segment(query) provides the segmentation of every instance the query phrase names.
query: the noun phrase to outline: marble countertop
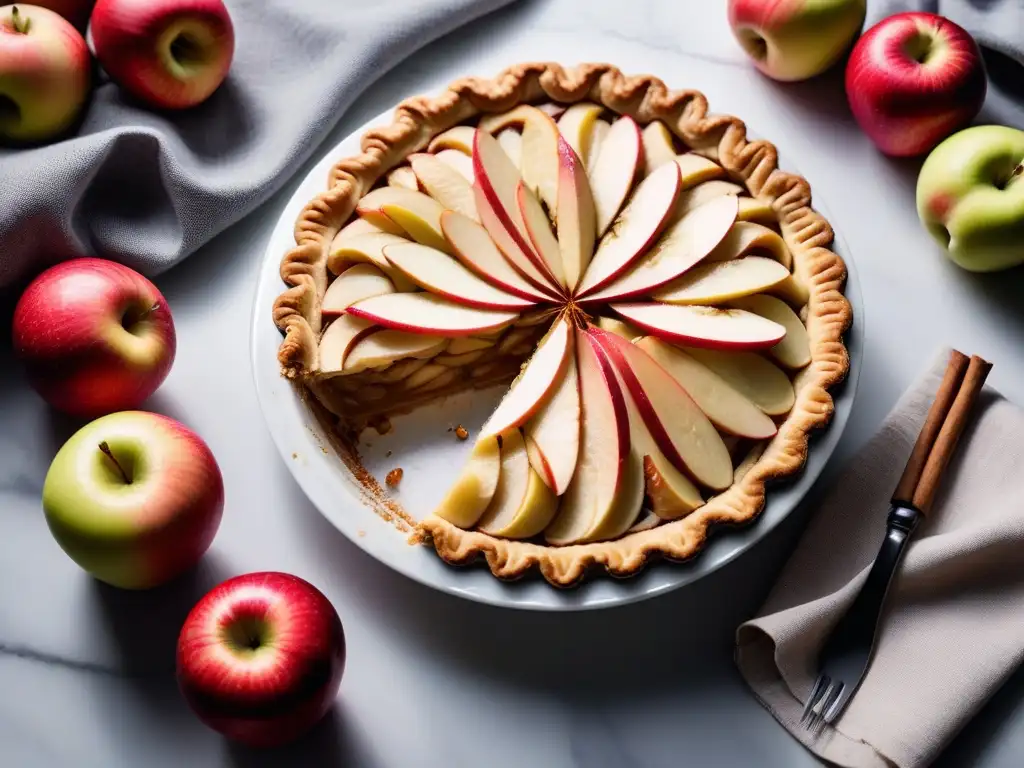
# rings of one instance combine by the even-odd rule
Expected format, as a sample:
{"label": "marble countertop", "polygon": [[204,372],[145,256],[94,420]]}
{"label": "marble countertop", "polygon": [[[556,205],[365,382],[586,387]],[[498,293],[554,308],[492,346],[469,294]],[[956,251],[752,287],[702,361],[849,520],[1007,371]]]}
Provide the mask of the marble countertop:
{"label": "marble countertop", "polygon": [[[816,762],[774,722],[747,691],[730,660],[735,626],[754,612],[800,530],[806,512],[801,509],[746,555],[694,586],[655,600],[612,611],[558,615],[503,611],[435,593],[392,572],[357,549],[324,520],[296,487],[264,428],[251,381],[248,338],[258,261],[280,210],[305,170],[260,209],[157,281],[173,308],[179,336],[178,358],[170,378],[146,406],[182,420],[205,437],[221,464],[228,494],[224,522],[211,550],[196,573],[153,596],[107,589],[80,572],[49,537],[38,500],[49,461],[76,424],[50,412],[26,385],[13,363],[6,333],[0,356],[0,671],[0,762],[8,766],[246,766],[255,765],[436,766],[604,766],[751,765],[796,768]],[[981,354],[996,362],[989,383],[1024,403],[1024,333],[1021,273],[982,277],[961,273],[937,252],[917,222],[913,198],[917,163],[889,161],[877,154],[849,117],[839,75],[786,87],[766,81],[747,65],[724,24],[724,0],[631,0],[630,4],[576,0],[534,0],[475,23],[417,52],[356,103],[325,143],[326,147],[403,97],[436,89],[459,75],[492,73],[508,63],[540,57],[564,61],[609,60],[631,72],[655,72],[671,85],[703,89],[713,110],[742,115],[753,133],[773,139],[785,160],[793,157],[856,260],[866,309],[856,322],[867,343],[858,396],[848,430],[823,482],[867,439],[899,395],[943,343]],[[315,582],[332,599],[344,620],[349,646],[348,666],[336,708],[313,734],[284,752],[259,754],[228,745],[193,718],[176,692],[173,677],[173,645],[186,611],[212,584],[237,573],[263,569],[287,570]],[[1018,672],[946,751],[940,766],[1017,767],[1024,742],[1024,672]],[[982,120],[998,121],[1003,95],[993,90]]]}

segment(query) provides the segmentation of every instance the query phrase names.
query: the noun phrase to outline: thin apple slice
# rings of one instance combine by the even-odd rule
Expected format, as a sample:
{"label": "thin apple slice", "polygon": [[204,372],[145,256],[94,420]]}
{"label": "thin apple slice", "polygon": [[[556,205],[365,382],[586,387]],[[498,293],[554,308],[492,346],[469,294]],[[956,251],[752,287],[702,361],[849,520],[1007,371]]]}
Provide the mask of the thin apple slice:
{"label": "thin apple slice", "polygon": [[750,255],[768,255],[788,269],[792,269],[792,257],[783,239],[777,232],[762,225],[750,222],[737,222],[718,246],[706,258],[707,262],[726,261]]}
{"label": "thin apple slice", "polygon": [[545,302],[555,298],[554,290],[543,291],[533,285],[512,267],[510,263],[500,251],[487,231],[482,225],[454,211],[446,211],[441,218],[442,230],[448,240],[457,259],[477,275],[503,290],[516,296],[535,302]]}
{"label": "thin apple slice", "polygon": [[786,278],[775,285],[770,289],[770,293],[782,299],[792,306],[798,308],[802,307],[807,304],[810,298],[810,294],[809,290],[796,274],[788,274]]}
{"label": "thin apple slice", "polygon": [[716,373],[732,387],[742,394],[770,416],[780,416],[789,412],[795,401],[795,392],[791,381],[783,370],[759,354],[747,352],[728,352],[688,347],[681,347],[684,351]]}
{"label": "thin apple slice", "polygon": [[558,215],[556,219],[557,239],[567,289],[572,292],[576,289],[591,260],[596,239],[596,212],[587,174],[580,157],[565,139],[560,139],[558,147],[559,157]]}
{"label": "thin apple slice", "polygon": [[645,175],[649,175],[660,166],[666,163],[675,161],[677,156],[672,135],[666,125],[659,119],[648,124],[642,131],[642,142],[644,153]]}
{"label": "thin apple slice", "polygon": [[558,120],[560,116],[564,113],[567,108],[567,105],[556,102],[544,102],[537,105],[535,107],[553,119]]}
{"label": "thin apple slice", "polygon": [[440,161],[445,163],[459,172],[471,185],[474,180],[473,166],[471,156],[457,150],[451,149],[444,149],[436,153],[435,157]]}
{"label": "thin apple slice", "polygon": [[448,341],[442,337],[384,329],[370,334],[353,346],[345,357],[343,367],[344,373],[353,373],[367,369],[386,366],[407,357],[422,358],[432,357],[444,349]]}
{"label": "thin apple slice", "polygon": [[611,229],[601,240],[577,290],[578,295],[584,296],[600,289],[627,270],[646,250],[659,234],[672,211],[679,192],[680,179],[678,167],[671,164],[663,166],[642,181]]}
{"label": "thin apple slice", "polygon": [[461,368],[472,364],[480,360],[486,354],[484,349],[456,354],[452,354],[446,351],[433,359],[435,363],[452,368]]}
{"label": "thin apple slice", "polygon": [[785,337],[786,330],[783,326],[753,313],[739,309],[720,309],[709,307],[653,304],[615,304],[610,307],[628,321],[652,334],[674,343],[714,349],[743,350],[766,349],[775,345]]}
{"label": "thin apple slice", "polygon": [[517,539],[528,538],[541,532],[549,523],[557,510],[558,498],[542,481],[540,477],[530,464],[524,440],[519,429],[512,429],[501,435],[501,467],[497,489],[490,504],[477,524],[479,530],[494,536]]}
{"label": "thin apple slice", "polygon": [[429,363],[418,369],[405,378],[403,385],[404,389],[409,390],[418,390],[430,384],[442,376],[450,372],[451,369],[446,366],[437,363],[432,360]]}
{"label": "thin apple slice", "polygon": [[747,311],[778,324],[785,329],[785,337],[777,344],[771,347],[769,353],[786,368],[797,369],[803,368],[811,362],[810,341],[806,328],[795,312],[783,301],[772,296],[757,295],[745,297],[729,303],[741,311]]}
{"label": "thin apple slice", "polygon": [[459,125],[445,131],[432,139],[428,146],[428,151],[432,153],[439,153],[443,150],[450,149],[458,151],[468,156],[472,156],[472,148],[476,129],[471,126]]}
{"label": "thin apple slice", "polygon": [[642,331],[618,319],[604,316],[598,318],[597,325],[601,330],[616,334],[630,341],[635,339],[644,335]]}
{"label": "thin apple slice", "polygon": [[499,289],[477,276],[452,257],[435,249],[415,243],[387,246],[384,252],[389,261],[412,281],[424,289],[458,304],[486,309],[519,310],[535,305],[535,301],[514,296]]}
{"label": "thin apple slice", "polygon": [[557,126],[564,139],[574,151],[581,160],[588,157],[595,123],[604,110],[603,106],[590,102],[581,102],[569,106],[558,119]]}
{"label": "thin apple slice", "polygon": [[517,200],[522,218],[535,252],[540,255],[552,277],[563,287],[566,283],[559,243],[551,229],[551,223],[539,201],[523,179],[519,184],[517,191]]}
{"label": "thin apple slice", "polygon": [[729,385],[724,379],[683,351],[652,336],[647,336],[637,341],[636,346],[643,350],[680,384],[697,405],[717,428],[733,435],[755,439],[766,439],[776,435],[777,429],[774,422],[741,393]]}
{"label": "thin apple slice", "polygon": [[321,312],[324,317],[331,317],[343,314],[350,305],[369,297],[395,292],[395,287],[382,271],[371,264],[356,264],[343,271],[329,286],[321,303]]}
{"label": "thin apple slice", "polygon": [[420,153],[409,158],[411,169],[423,189],[446,209],[456,211],[472,219],[478,219],[471,184],[462,173],[433,155]]}
{"label": "thin apple slice", "polygon": [[769,203],[756,198],[746,197],[740,197],[739,202],[739,210],[738,221],[755,223],[767,226],[777,226],[778,222],[777,216]]}
{"label": "thin apple slice", "polygon": [[567,357],[565,370],[552,393],[537,412],[524,424],[524,430],[528,454],[532,466],[547,486],[559,496],[565,493],[574,473],[578,458],[580,434],[580,397],[575,355],[570,353]]}
{"label": "thin apple slice", "polygon": [[516,319],[517,313],[513,312],[472,308],[451,302],[443,298],[427,293],[396,293],[370,298],[351,306],[347,312],[365,318],[385,327],[416,334],[436,334],[451,337],[476,334],[505,327]]}
{"label": "thin apple slice", "polygon": [[642,160],[642,146],[640,128],[630,116],[622,116],[615,121],[602,143],[596,160],[589,172],[590,183],[594,199],[597,216],[597,235],[602,237],[615,220],[628,197]]}
{"label": "thin apple slice", "polygon": [[[727,235],[735,220],[737,208],[734,197],[723,197],[698,208],[672,225],[632,267],[599,290],[584,296],[582,300],[590,302],[616,300],[645,294],[675,280],[703,259]],[[653,179],[660,173],[660,169],[647,178]],[[674,165],[661,166],[671,169]]]}
{"label": "thin apple slice", "polygon": [[429,196],[423,193],[396,187],[381,187],[364,196],[357,204],[357,210],[361,216],[384,216],[400,226],[410,237],[418,242],[447,252],[448,246],[440,229],[440,217],[445,209],[441,204]]}
{"label": "thin apple slice", "polygon": [[431,358],[407,358],[397,362],[386,368],[376,373],[378,382],[388,384],[400,382],[406,379],[416,372],[430,363]]}
{"label": "thin apple slice", "polygon": [[501,462],[499,443],[496,436],[477,441],[459,477],[435,510],[434,514],[461,528],[468,529],[475,525],[484,513],[494,497],[500,480]]}
{"label": "thin apple slice", "polygon": [[[791,277],[789,271],[775,260],[762,257],[750,256],[741,259],[698,265],[671,283],[658,290],[652,298],[663,303],[712,305],[773,289]],[[707,207],[702,205],[692,216]],[[715,200],[707,205],[715,205]]]}
{"label": "thin apple slice", "polygon": [[539,344],[535,353],[512,384],[502,401],[482,428],[481,435],[497,435],[511,428],[521,426],[542,407],[564,374],[568,356],[572,354],[571,346],[570,323],[562,316],[551,328]]}
{"label": "thin apple slice", "polygon": [[343,315],[330,323],[319,342],[319,372],[324,373],[334,373],[342,371],[346,357],[351,349],[368,334],[377,329],[372,322],[349,315]]}
{"label": "thin apple slice", "polygon": [[508,128],[497,133],[496,138],[512,162],[517,168],[521,167],[523,151],[522,133],[514,128]]}
{"label": "thin apple slice", "polygon": [[675,162],[679,165],[682,179],[682,187],[685,192],[699,184],[725,176],[725,171],[720,165],[702,156],[692,152],[687,152],[676,157]]}
{"label": "thin apple slice", "polygon": [[598,156],[611,129],[611,123],[603,119],[598,119],[594,121],[590,136],[589,150],[583,158],[588,171],[592,170],[596,165]]}
{"label": "thin apple slice", "polygon": [[400,292],[412,291],[416,287],[400,271],[393,267],[383,254],[383,249],[389,245],[404,244],[412,242],[404,237],[382,232],[377,232],[352,236],[339,243],[336,238],[328,255],[328,269],[335,274],[341,274],[353,264],[368,263],[378,267],[392,282],[396,290]]}
{"label": "thin apple slice", "polygon": [[440,366],[446,370],[441,374],[435,377],[429,382],[417,388],[415,393],[418,395],[427,392],[440,390],[450,386],[459,379],[464,377],[464,372],[458,369],[445,366]]}
{"label": "thin apple slice", "polygon": [[588,332],[609,356],[622,379],[648,429],[660,449],[676,468],[686,473],[698,483],[715,490],[722,490],[732,484],[733,468],[729,452],[713,424],[673,376],[640,347],[614,334],[591,328]]}
{"label": "thin apple slice", "polygon": [[388,219],[386,228],[382,228],[376,224],[364,218],[357,217],[341,228],[333,240],[331,248],[333,249],[341,246],[347,240],[358,235],[367,234],[377,234],[385,232],[397,235],[402,235],[404,231]]}
{"label": "thin apple slice", "polygon": [[679,196],[673,216],[673,220],[678,220],[696,208],[720,196],[729,195],[738,196],[742,194],[744,188],[734,183],[717,179],[713,179],[684,190]]}
{"label": "thin apple slice", "polygon": [[[528,187],[548,206],[553,216],[557,205],[557,173],[558,165],[557,144],[560,133],[553,118],[533,105],[521,105],[506,113],[485,117],[480,121],[479,128],[490,133],[515,125],[521,126],[521,156],[517,164]],[[498,138],[501,144],[501,133]]]}
{"label": "thin apple slice", "polygon": [[495,243],[510,265],[521,275],[543,292],[557,296],[557,289],[551,277],[541,271],[534,260],[534,256],[524,251],[501,222],[479,184],[474,183],[474,192],[477,209],[480,220],[490,238]]}
{"label": "thin apple slice", "polygon": [[[642,503],[643,487],[640,459],[630,448],[628,414],[624,394],[620,388],[611,364],[587,333],[576,331],[576,345],[581,407],[579,458],[573,477],[563,497],[558,514],[545,531],[545,539],[552,545],[564,545],[590,540],[597,533],[607,533],[621,526],[620,533],[629,527]],[[639,482],[634,482],[634,476],[639,476]]]}
{"label": "thin apple slice", "polygon": [[474,337],[460,337],[453,339],[446,350],[447,354],[457,355],[470,352],[487,350],[495,344],[493,340]]}
{"label": "thin apple slice", "polygon": [[409,166],[400,166],[390,172],[387,177],[387,182],[389,186],[399,187],[415,191],[419,191],[419,184],[416,175]]}
{"label": "thin apple slice", "polygon": [[638,517],[631,527],[627,530],[627,534],[637,533],[653,529],[661,523],[662,519],[656,513],[651,510],[646,509],[642,509]]}
{"label": "thin apple slice", "polygon": [[507,111],[483,115],[479,121],[477,128],[493,135],[510,128],[522,130],[529,118],[531,112],[537,108],[527,104],[520,104]]}

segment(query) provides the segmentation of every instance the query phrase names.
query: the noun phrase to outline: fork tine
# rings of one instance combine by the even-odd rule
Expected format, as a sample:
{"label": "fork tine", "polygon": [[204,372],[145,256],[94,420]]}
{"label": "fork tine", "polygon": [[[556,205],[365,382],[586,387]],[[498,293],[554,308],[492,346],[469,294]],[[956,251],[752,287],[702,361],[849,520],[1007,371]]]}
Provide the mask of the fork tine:
{"label": "fork tine", "polygon": [[837,681],[829,689],[815,718],[812,730],[818,733],[822,730],[825,724],[832,721],[826,719],[826,714],[831,714],[830,710],[839,700],[845,685],[842,681]]}
{"label": "fork tine", "polygon": [[[807,729],[813,733],[817,733],[818,724],[824,707],[815,706],[811,713],[811,715],[807,724]],[[823,694],[819,699],[819,703],[823,705],[835,687],[830,678],[825,678],[829,681],[827,687]]]}
{"label": "fork tine", "polygon": [[830,682],[829,676],[823,674],[819,674],[812,691],[809,695],[804,707],[799,723],[802,725],[808,725],[813,716],[813,711],[815,706],[820,700],[825,693]]}
{"label": "fork tine", "polygon": [[824,719],[825,723],[831,725],[832,723],[844,709],[853,692],[847,684],[841,684],[841,689],[833,704],[827,708],[823,707]]}

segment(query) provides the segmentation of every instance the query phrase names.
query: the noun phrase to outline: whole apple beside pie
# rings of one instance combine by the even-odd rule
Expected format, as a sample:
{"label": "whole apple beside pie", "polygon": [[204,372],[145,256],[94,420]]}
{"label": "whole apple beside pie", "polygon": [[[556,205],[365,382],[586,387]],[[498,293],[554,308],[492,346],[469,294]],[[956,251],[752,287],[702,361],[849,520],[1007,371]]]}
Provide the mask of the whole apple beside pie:
{"label": "whole apple beside pie", "polygon": [[[509,389],[473,441],[470,457],[431,516],[417,523],[417,534],[450,563],[467,563],[483,555],[495,576],[513,578],[537,567],[553,585],[571,586],[595,563],[620,576],[637,572],[654,554],[678,560],[699,552],[712,524],[748,522],[763,509],[766,484],[801,470],[812,430],[828,423],[833,407],[829,391],[847,372],[848,360],[843,338],[852,316],[842,290],[846,267],[830,249],[832,228],[811,206],[807,181],[778,168],[775,148],[767,141],[749,141],[739,118],[709,114],[703,94],[671,90],[653,77],[628,77],[607,64],[569,68],[542,63],[515,66],[493,80],[465,78],[437,98],[412,98],[397,107],[394,124],[363,136],[362,154],[335,164],[326,190],[307,205],[296,226],[296,246],[282,259],[281,274],[288,287],[274,305],[274,319],[284,334],[279,363],[336,431],[350,435],[461,390],[507,384]],[[351,469],[359,460],[354,439],[342,450]]]}

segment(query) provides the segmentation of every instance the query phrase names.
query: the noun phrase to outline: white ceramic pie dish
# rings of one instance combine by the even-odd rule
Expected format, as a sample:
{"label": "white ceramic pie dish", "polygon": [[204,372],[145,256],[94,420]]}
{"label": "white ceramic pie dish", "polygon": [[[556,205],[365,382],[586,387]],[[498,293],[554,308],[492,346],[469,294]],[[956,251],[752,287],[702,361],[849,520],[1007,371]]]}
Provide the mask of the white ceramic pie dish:
{"label": "white ceramic pie dish", "polygon": [[[359,153],[359,139],[367,129],[391,122],[391,111],[376,117],[329,151],[301,183],[283,212],[271,236],[260,271],[254,307],[251,337],[254,374],[259,402],[273,438],[296,481],[322,514],[360,548],[395,570],[428,586],[473,600],[501,606],[542,610],[575,610],[616,606],[661,594],[694,581],[733,560],[771,530],[794,509],[820,473],[839,440],[853,405],[862,353],[857,327],[863,322],[863,309],[854,267],[840,237],[832,247],[846,262],[849,274],[845,293],[854,310],[854,328],[846,337],[851,367],[846,381],[833,391],[836,412],[829,427],[813,437],[805,470],[794,478],[770,487],[765,510],[749,527],[715,532],[706,547],[689,563],[653,563],[640,574],[625,580],[598,574],[572,590],[557,590],[538,576],[513,583],[498,581],[485,566],[457,568],[444,563],[430,547],[409,545],[408,535],[382,519],[358,499],[351,475],[330,447],[330,441],[293,384],[280,376],[277,352],[282,336],[271,319],[271,308],[283,285],[278,271],[282,255],[294,244],[293,225],[304,204],[322,190],[330,167],[338,158]],[[450,431],[460,423],[472,433],[479,427],[502,394],[500,389],[459,395],[405,417],[393,419],[394,429],[387,436],[364,435],[361,450],[366,468],[381,480],[390,469],[401,466],[404,476],[394,496],[415,519],[423,519],[446,492],[474,441],[458,441]],[[799,173],[782,158],[780,167]],[[815,207],[828,216],[816,198]]]}

